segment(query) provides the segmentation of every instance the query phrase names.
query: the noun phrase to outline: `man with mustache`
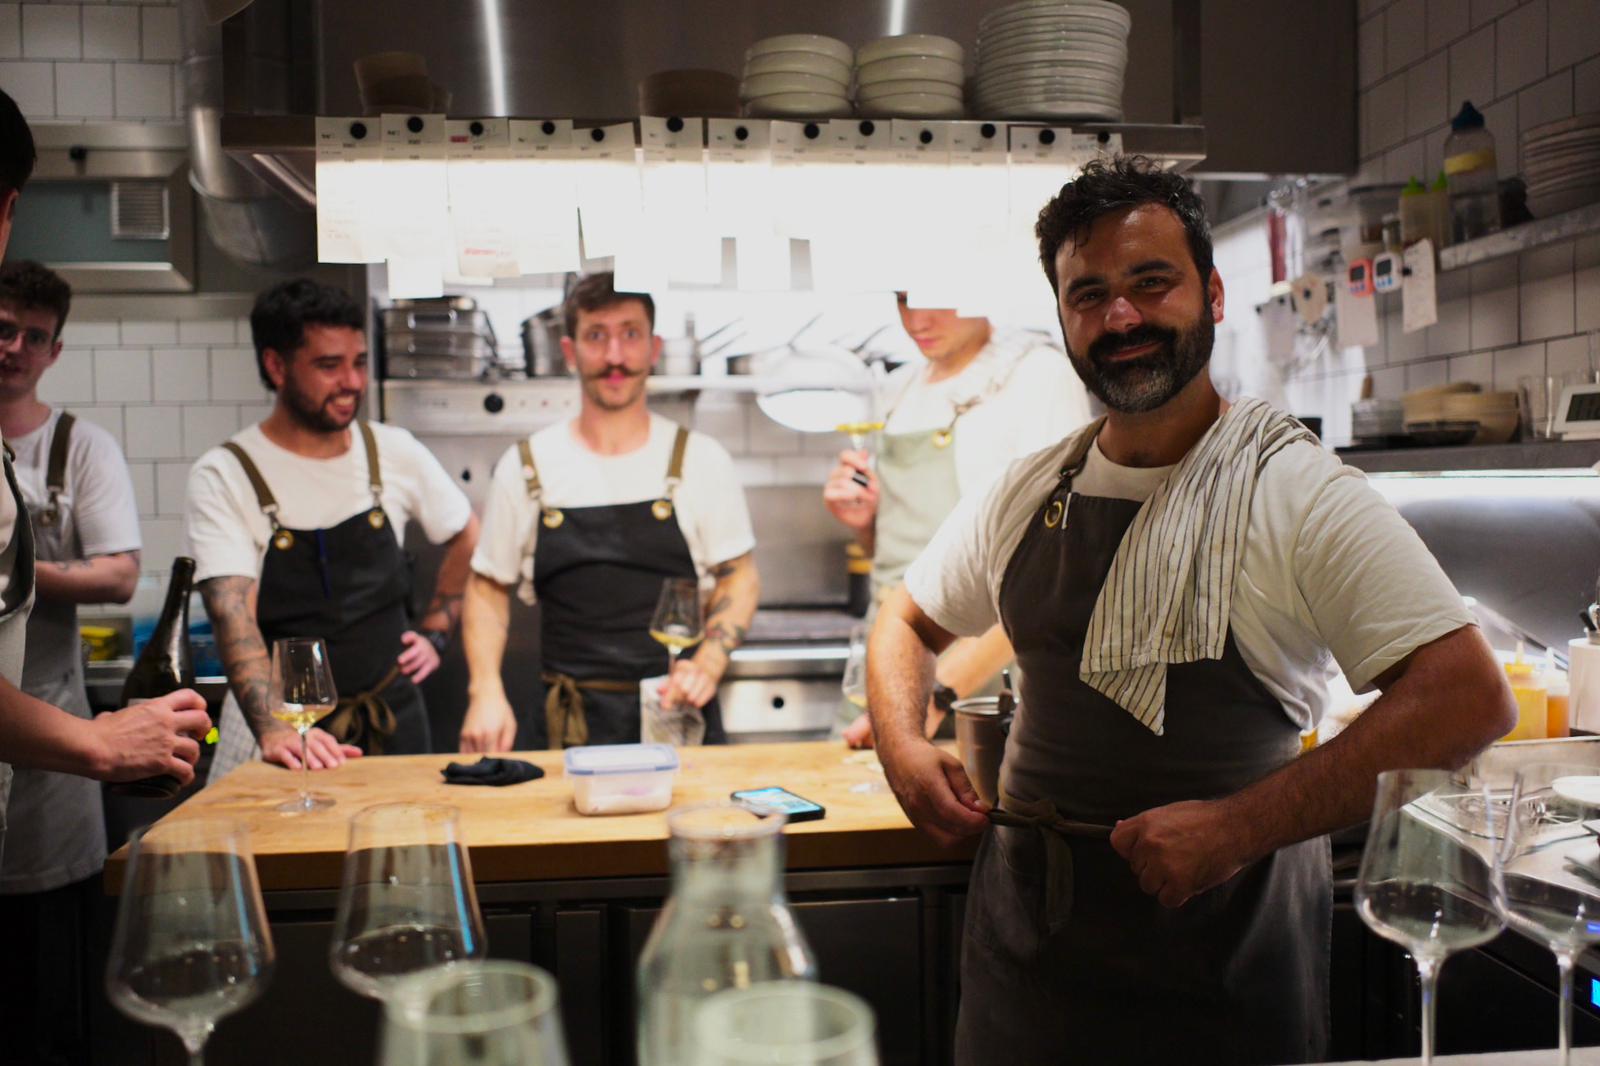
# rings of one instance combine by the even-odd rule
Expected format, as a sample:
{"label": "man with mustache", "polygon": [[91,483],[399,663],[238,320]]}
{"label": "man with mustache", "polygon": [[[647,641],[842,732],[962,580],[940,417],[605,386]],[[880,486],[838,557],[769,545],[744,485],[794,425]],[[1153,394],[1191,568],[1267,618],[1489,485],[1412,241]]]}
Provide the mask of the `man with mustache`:
{"label": "man with mustache", "polygon": [[[654,334],[655,303],[648,294],[616,291],[610,271],[582,278],[565,300],[562,347],[568,366],[580,378],[581,406],[576,418],[545,428],[508,449],[495,468],[466,601],[464,636],[470,674],[470,705],[459,737],[462,752],[504,751],[516,744],[517,726],[501,677],[513,587],[524,603],[540,603],[541,676],[546,696],[520,746],[560,748],[577,745],[636,742],[653,734],[641,721],[641,681],[667,674],[651,695],[678,718],[703,719],[705,744],[726,741],[714,695],[732,654],[748,629],[759,595],[752,528],[732,460],[718,443],[648,411],[645,380],[661,354],[662,340]],[[667,579],[687,579],[709,588],[699,648],[680,657],[669,675],[667,652],[648,633],[657,599]],[[687,736],[696,743],[697,721]]]}
{"label": "man with mustache", "polygon": [[[427,714],[417,685],[436,669],[457,618],[478,524],[465,496],[431,453],[403,429],[357,419],[369,380],[364,309],[341,290],[303,277],[283,283],[259,295],[250,319],[260,379],[277,397],[268,417],[201,456],[189,474],[185,527],[198,582],[230,682],[211,774],[214,780],[254,755],[286,767],[300,768],[302,747],[297,731],[271,717],[271,642],[284,637],[325,637],[340,704],[306,734],[305,763],[311,769],[329,768],[362,754],[417,754],[431,751]],[[414,625],[410,616],[410,572],[400,548],[406,524],[415,521],[432,543],[447,543],[432,601]]]}
{"label": "man with mustache", "polygon": [[[1225,300],[1202,203],[1182,178],[1138,157],[1091,163],[1040,212],[1036,233],[1071,361],[1108,415],[1012,467],[985,496],[962,502],[883,609],[873,635],[869,687],[878,747],[890,783],[911,820],[942,843],[982,834],[966,906],[956,1061],[963,1064],[1215,1062],[1322,1062],[1327,1040],[1331,881],[1327,833],[1368,816],[1379,771],[1402,767],[1458,767],[1513,726],[1516,712],[1504,674],[1448,578],[1400,515],[1294,420],[1253,399],[1224,403],[1205,372]],[[1001,624],[1013,643],[1024,682],[1000,774],[998,810],[979,801],[956,757],[931,745],[921,733],[935,654],[957,637]],[[1355,724],[1325,745],[1301,756],[1299,734],[1322,717],[1333,671],[1383,694]]]}

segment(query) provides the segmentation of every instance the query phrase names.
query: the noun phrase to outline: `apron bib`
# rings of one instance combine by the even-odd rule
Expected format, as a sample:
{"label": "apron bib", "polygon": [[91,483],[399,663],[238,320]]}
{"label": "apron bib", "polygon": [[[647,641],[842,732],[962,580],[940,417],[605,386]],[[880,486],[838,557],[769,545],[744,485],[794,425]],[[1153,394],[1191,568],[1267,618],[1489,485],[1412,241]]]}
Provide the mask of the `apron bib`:
{"label": "apron bib", "polygon": [[[638,743],[641,736],[639,681],[667,673],[668,653],[647,632],[664,579],[699,577],[671,499],[681,478],[688,432],[678,429],[662,498],[621,504],[559,509],[545,507],[529,441],[521,441],[520,452],[529,498],[541,514],[532,568],[532,584],[539,603],[544,716],[535,716],[535,745],[553,749],[578,744]],[[726,743],[716,697],[700,709],[706,725],[704,744]]]}
{"label": "apron bib", "polygon": [[[327,529],[299,530],[282,527],[276,517],[278,505],[250,456],[233,441],[223,444],[241,463],[274,530],[262,565],[257,598],[257,622],[269,651],[273,640],[286,637],[323,637],[326,642],[340,704],[316,724],[367,754],[425,754],[431,749],[428,719],[419,688],[400,672],[395,661],[403,648],[401,637],[410,627],[407,606],[410,589],[409,569],[380,500],[382,488],[377,447],[368,424],[357,422],[366,447],[372,505]],[[242,712],[233,700],[225,709],[212,774],[215,779],[241,761],[238,740],[223,748],[231,729],[237,738],[251,736]]]}
{"label": "apron bib", "polygon": [[[1269,1064],[1320,1061],[1327,1044],[1331,876],[1326,837],[1286,847],[1174,910],[1142,892],[1128,865],[1103,838],[1047,836],[1051,830],[994,826],[980,843],[967,903],[956,1061],[967,1066],[1022,1066],[1056,1062]],[[1113,557],[1141,504],[1135,501],[1073,495],[1070,481],[1083,459],[1077,455],[1031,521],[1001,582],[1000,614],[1016,650],[1023,677],[1020,709],[1010,734],[1001,775],[1002,802],[1024,807],[1049,804],[1060,817],[1105,825],[1159,805],[1228,794],[1290,762],[1299,750],[1298,731],[1228,638],[1224,657],[1168,667],[1165,733],[1159,737],[1077,676],[1089,619]]]}
{"label": "apron bib", "polygon": [[[4,857],[0,864],[0,894],[40,893],[85,879],[102,868],[107,851],[100,782],[76,775],[20,768],[15,772],[8,814],[10,825]],[[92,717],[86,691],[76,605],[66,601],[38,600],[26,623],[28,649],[20,687],[29,694],[85,720]],[[29,508],[37,560],[62,562],[84,558],[70,515],[74,499],[66,490],[65,469],[74,417],[64,412],[57,419],[48,454],[45,501]]]}
{"label": "apron bib", "polygon": [[[9,448],[5,448],[3,459],[6,484],[4,491],[10,491],[15,504],[16,516],[11,545],[6,549],[10,554],[10,581],[5,591],[4,604],[0,609],[0,676],[19,687],[22,681],[26,640],[26,623],[34,598],[35,547],[31,522],[13,470]],[[12,766],[0,761],[0,863],[3,859],[6,833],[6,813],[12,781]]]}

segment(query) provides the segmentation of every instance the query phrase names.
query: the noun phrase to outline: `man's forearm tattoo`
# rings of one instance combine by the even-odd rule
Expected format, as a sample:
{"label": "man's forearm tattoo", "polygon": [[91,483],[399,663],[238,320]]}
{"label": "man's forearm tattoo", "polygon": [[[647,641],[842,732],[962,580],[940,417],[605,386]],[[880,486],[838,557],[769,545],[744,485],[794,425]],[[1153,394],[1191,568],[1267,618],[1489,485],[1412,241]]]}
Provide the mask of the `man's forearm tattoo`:
{"label": "man's forearm tattoo", "polygon": [[217,632],[219,650],[231,688],[252,730],[258,737],[273,724],[270,691],[271,662],[260,629],[249,603],[251,590],[256,584],[255,579],[239,576],[228,576],[209,579],[199,584],[203,602]]}

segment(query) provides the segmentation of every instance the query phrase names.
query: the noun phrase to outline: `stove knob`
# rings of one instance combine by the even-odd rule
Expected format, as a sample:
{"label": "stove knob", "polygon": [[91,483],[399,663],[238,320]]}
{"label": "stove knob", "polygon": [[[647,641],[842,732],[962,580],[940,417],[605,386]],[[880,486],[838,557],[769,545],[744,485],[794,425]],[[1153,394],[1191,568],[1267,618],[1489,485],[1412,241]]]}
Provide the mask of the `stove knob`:
{"label": "stove knob", "polygon": [[497,393],[490,393],[483,399],[483,406],[486,411],[491,414],[498,414],[505,408],[505,402],[502,396]]}

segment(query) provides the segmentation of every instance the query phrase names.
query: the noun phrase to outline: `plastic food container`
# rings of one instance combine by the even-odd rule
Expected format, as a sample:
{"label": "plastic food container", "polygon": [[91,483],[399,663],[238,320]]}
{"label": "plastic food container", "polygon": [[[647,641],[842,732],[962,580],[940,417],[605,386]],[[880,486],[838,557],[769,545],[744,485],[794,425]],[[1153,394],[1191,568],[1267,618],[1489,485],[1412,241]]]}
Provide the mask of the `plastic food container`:
{"label": "plastic food container", "polygon": [[577,747],[566,749],[564,755],[565,773],[572,780],[574,803],[579,812],[586,815],[635,813],[661,810],[671,806],[673,784],[679,765],[676,749],[664,744],[627,744]]}

